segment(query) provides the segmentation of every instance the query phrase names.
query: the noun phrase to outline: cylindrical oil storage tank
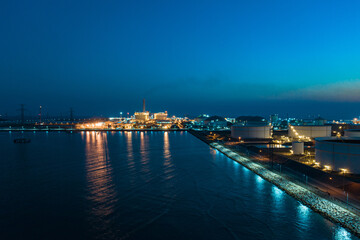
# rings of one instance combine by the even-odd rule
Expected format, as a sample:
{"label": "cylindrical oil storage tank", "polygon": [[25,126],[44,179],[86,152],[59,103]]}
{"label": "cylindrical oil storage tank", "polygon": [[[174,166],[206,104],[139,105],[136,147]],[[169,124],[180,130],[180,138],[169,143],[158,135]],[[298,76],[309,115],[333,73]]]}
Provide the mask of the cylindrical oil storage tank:
{"label": "cylindrical oil storage tank", "polygon": [[340,138],[332,137],[332,138],[329,137],[325,138],[315,138],[315,155],[316,161],[320,163],[323,167],[337,171],[344,171],[348,173],[360,174],[360,138],[350,138],[344,137]]}
{"label": "cylindrical oil storage tank", "polygon": [[330,137],[331,135],[331,126],[318,126],[310,125],[294,126],[290,125],[289,127],[289,131],[288,133],[289,137],[297,138],[301,136],[304,137],[314,138],[319,137]]}
{"label": "cylindrical oil storage tank", "polygon": [[232,126],[231,127],[231,136],[232,138],[251,139],[267,139],[271,138],[271,126],[269,125],[234,125]]}
{"label": "cylindrical oil storage tank", "polygon": [[296,142],[292,142],[292,150],[294,155],[303,155],[304,153],[304,142],[294,141]]}
{"label": "cylindrical oil storage tank", "polygon": [[360,138],[360,129],[346,129],[348,130],[344,130],[344,136],[347,137],[355,137]]}

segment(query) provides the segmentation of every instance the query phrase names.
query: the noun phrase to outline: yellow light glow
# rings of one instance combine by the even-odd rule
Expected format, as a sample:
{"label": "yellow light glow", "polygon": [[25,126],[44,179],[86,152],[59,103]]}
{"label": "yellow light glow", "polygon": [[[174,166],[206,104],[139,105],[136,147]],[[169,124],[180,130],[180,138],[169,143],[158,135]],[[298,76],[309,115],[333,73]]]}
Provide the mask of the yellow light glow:
{"label": "yellow light glow", "polygon": [[324,165],[324,169],[328,171],[329,171],[333,168],[329,165]]}
{"label": "yellow light glow", "polygon": [[344,174],[348,172],[348,169],[341,168],[339,169],[343,174],[344,172]]}

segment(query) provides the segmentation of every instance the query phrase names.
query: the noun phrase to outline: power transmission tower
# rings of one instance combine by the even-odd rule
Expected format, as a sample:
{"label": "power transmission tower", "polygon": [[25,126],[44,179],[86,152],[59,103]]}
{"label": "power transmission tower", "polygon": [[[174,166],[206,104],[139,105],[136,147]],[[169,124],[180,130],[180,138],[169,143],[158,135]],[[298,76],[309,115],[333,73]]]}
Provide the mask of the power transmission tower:
{"label": "power transmission tower", "polygon": [[25,122],[25,104],[20,104],[20,109],[17,110],[20,111],[21,123],[22,124],[26,123]]}
{"label": "power transmission tower", "polygon": [[42,106],[40,106],[39,111],[39,124],[41,124],[42,118]]}
{"label": "power transmission tower", "polygon": [[74,113],[73,108],[70,108],[70,121],[74,121]]}

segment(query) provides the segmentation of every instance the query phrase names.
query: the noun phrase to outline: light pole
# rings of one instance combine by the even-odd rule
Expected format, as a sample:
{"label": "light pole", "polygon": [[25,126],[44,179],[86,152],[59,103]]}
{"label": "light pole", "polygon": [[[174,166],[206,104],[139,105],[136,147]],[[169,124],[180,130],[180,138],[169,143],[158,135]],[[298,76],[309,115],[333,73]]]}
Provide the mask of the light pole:
{"label": "light pole", "polygon": [[273,170],[274,166],[274,151],[273,153],[274,149],[274,146],[272,141],[270,144],[270,151],[271,163],[271,167]]}
{"label": "light pole", "polygon": [[345,190],[345,174],[347,171],[347,169],[341,168],[340,170],[343,174],[343,178],[341,179],[343,179],[342,183],[344,192]]}
{"label": "light pole", "polygon": [[308,176],[305,174],[303,174],[303,175],[305,179],[305,183],[307,186],[308,180]]}

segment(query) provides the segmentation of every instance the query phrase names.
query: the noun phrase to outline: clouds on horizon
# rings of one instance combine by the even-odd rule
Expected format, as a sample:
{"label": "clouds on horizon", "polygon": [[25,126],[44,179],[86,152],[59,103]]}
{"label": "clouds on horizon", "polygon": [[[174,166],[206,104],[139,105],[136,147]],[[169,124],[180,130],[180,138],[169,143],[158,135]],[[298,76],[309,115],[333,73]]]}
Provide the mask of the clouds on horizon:
{"label": "clouds on horizon", "polygon": [[292,100],[311,100],[318,101],[341,102],[360,102],[360,78],[355,80],[339,81],[339,82],[324,84],[319,84],[306,87],[291,91],[291,90],[281,94],[273,98],[281,100],[291,99]]}

